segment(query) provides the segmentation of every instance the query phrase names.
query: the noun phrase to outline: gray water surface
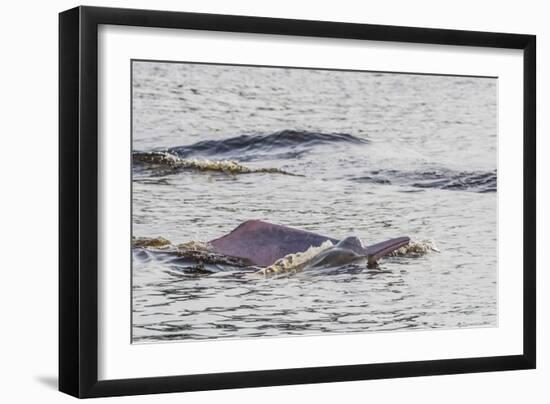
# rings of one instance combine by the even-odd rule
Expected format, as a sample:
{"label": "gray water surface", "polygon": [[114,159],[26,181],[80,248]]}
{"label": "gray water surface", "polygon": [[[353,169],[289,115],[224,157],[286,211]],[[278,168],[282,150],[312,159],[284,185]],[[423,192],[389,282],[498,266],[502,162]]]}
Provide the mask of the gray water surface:
{"label": "gray water surface", "polygon": [[161,152],[183,161],[232,160],[252,170],[271,167],[294,175],[272,172],[232,173],[150,164],[133,164],[133,236],[138,237],[163,237],[175,244],[190,241],[205,241],[222,236],[246,220],[257,218],[340,238],[354,234],[368,244],[403,235],[434,242],[440,251],[418,256],[397,256],[382,260],[377,271],[358,265],[262,277],[238,273],[239,268],[227,268],[212,274],[199,274],[135,248],[133,256],[133,342],[241,337],[281,336],[439,328],[497,326],[497,79],[482,78],[133,61],[133,151],[135,156]]}

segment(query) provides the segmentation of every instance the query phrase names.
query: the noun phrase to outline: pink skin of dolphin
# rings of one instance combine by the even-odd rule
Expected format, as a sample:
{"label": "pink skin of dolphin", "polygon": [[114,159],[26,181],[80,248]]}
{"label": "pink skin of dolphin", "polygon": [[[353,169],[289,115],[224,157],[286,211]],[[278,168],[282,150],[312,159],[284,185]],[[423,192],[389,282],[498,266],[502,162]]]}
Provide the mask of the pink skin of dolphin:
{"label": "pink skin of dolphin", "polygon": [[[328,239],[334,244],[338,244],[339,240],[311,232],[280,225],[268,223],[258,220],[250,220],[244,222],[228,234],[224,236],[210,241],[209,243],[216,252],[224,255],[246,259],[254,265],[261,266],[268,266],[286,255],[305,251],[312,246],[319,246]],[[369,264],[375,263],[382,257],[409,243],[409,237],[399,237],[365,247],[361,247],[363,251],[355,251],[360,254],[367,257]]]}

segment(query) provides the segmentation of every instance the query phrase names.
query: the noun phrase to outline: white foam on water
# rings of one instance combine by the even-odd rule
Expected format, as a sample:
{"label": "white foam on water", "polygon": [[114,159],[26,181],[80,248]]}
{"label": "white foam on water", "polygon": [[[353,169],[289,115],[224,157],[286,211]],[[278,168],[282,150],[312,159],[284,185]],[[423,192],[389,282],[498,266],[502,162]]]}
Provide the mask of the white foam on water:
{"label": "white foam on water", "polygon": [[408,244],[388,254],[388,256],[403,256],[416,257],[424,255],[430,252],[440,252],[433,240],[423,240],[421,241],[411,240]]}
{"label": "white foam on water", "polygon": [[298,175],[276,168],[251,168],[241,164],[233,160],[219,160],[197,159],[183,159],[173,154],[166,152],[152,152],[150,153],[142,153],[134,154],[134,159],[141,162],[145,162],[153,165],[168,167],[174,169],[192,169],[200,171],[211,171],[222,172],[228,174],[270,173],[275,173],[289,175]]}
{"label": "white foam on water", "polygon": [[329,240],[327,240],[319,246],[312,246],[306,251],[286,255],[271,265],[256,272],[265,275],[284,272],[296,271],[302,269],[305,263],[309,262],[309,261],[320,253],[334,246],[334,244]]}

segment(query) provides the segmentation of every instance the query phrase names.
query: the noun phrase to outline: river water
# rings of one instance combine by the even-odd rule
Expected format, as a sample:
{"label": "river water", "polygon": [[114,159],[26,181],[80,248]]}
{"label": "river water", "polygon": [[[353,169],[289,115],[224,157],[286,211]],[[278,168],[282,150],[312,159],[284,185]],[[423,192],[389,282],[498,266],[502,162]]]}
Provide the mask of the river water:
{"label": "river water", "polygon": [[261,276],[227,265],[209,265],[204,272],[202,263],[175,259],[161,248],[137,246],[133,247],[132,300],[133,342],[222,338],[302,335],[440,328],[496,327],[497,317],[497,79],[465,77],[134,61],[132,65],[133,204],[133,236],[137,239],[161,237],[173,246],[191,241],[204,242],[222,236],[246,220],[257,219],[316,232],[339,239],[353,234],[370,244],[405,235],[422,245],[435,247],[421,254],[401,254],[380,260],[378,269],[367,269],[364,264]]}

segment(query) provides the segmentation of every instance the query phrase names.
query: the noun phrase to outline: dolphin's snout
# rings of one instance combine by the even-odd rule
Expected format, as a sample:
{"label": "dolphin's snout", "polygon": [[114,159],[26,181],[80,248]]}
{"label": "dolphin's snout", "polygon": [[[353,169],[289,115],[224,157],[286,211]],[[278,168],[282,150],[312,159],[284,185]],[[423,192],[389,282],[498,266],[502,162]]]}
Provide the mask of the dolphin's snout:
{"label": "dolphin's snout", "polygon": [[376,262],[382,257],[406,245],[410,242],[410,237],[399,237],[378,243],[367,247],[367,255],[370,262]]}

